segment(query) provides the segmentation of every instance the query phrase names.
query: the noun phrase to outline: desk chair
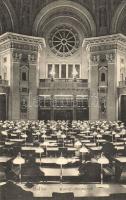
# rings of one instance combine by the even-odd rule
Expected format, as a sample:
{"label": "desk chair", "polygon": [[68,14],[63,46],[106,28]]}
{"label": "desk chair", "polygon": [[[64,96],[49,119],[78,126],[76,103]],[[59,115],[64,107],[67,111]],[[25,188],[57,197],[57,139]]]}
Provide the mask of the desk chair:
{"label": "desk chair", "polygon": [[22,177],[24,181],[31,182],[35,182],[40,183],[38,182],[44,181],[42,182],[46,181],[46,178],[44,172],[40,170],[39,166],[33,161],[33,163],[31,160],[30,162],[25,164],[22,168]]}
{"label": "desk chair", "polygon": [[106,143],[104,143],[102,149],[102,151],[106,157],[107,157],[110,161],[112,157],[115,156],[115,155],[117,151],[112,143],[108,142]]}
{"label": "desk chair", "polygon": [[61,156],[61,153],[63,157],[67,157],[68,154],[67,149],[68,148],[63,147],[59,147],[59,153]]}
{"label": "desk chair", "polygon": [[88,162],[86,163],[84,163],[79,167],[80,179],[85,182],[99,182],[100,180],[101,173],[101,169],[100,164],[96,163]]}

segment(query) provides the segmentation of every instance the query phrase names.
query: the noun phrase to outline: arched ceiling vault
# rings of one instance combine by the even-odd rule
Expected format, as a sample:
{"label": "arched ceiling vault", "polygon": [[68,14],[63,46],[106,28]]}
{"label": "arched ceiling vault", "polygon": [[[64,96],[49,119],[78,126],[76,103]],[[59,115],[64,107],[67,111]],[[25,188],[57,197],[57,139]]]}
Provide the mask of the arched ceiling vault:
{"label": "arched ceiling vault", "polygon": [[15,13],[15,11],[10,1],[11,0],[1,0],[0,3],[0,19],[1,23],[0,28],[0,32],[1,34],[7,31],[18,32],[18,24],[17,17]]}
{"label": "arched ceiling vault", "polygon": [[56,20],[57,21],[58,16],[59,18],[59,20],[64,17],[64,24],[65,22],[65,18],[67,23],[69,21],[68,19],[72,19],[75,24],[79,22],[81,28],[85,31],[85,35],[88,37],[95,36],[96,34],[96,27],[95,22],[92,16],[86,8],[74,2],[69,1],[65,0],[59,0],[61,1],[51,3],[42,9],[36,17],[36,18],[33,25],[33,35],[37,36],[41,36],[42,32],[44,31],[44,27],[47,27],[47,24],[51,24],[51,22]]}
{"label": "arched ceiling vault", "polygon": [[[126,0],[122,0],[122,1],[117,8],[112,19],[111,30],[112,35],[113,33],[122,32],[122,30],[121,30],[123,25],[126,24],[126,23],[123,24],[125,18],[126,20]],[[124,30],[124,31],[126,35],[126,30]]]}

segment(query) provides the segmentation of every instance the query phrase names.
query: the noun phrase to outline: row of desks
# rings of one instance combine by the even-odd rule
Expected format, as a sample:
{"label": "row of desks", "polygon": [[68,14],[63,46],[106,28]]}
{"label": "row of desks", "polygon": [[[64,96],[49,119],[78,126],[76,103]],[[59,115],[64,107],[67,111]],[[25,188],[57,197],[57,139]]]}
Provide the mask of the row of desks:
{"label": "row of desks", "polygon": [[[92,147],[91,145],[91,143],[90,145],[84,145],[86,146],[92,151],[101,151],[102,150],[102,146],[95,146],[95,143]],[[34,151],[32,150],[36,151],[37,151],[38,147],[24,146],[20,148],[22,149],[20,150],[27,151],[31,151],[29,150]],[[53,151],[58,152],[59,151],[59,147],[47,147],[47,151],[52,151],[55,152]],[[115,146],[115,149],[117,149],[117,151],[122,150],[124,150],[125,147],[123,146]],[[75,152],[76,150],[76,148],[72,147],[67,147],[67,151],[71,151]]]}
{"label": "row of desks", "polygon": [[107,197],[114,193],[114,194],[119,193],[126,193],[126,185],[116,184],[103,184],[102,186],[99,184],[62,184],[62,185],[58,183],[56,184],[39,184],[35,185],[31,188],[30,189],[25,186],[26,185],[22,183],[17,185],[21,186],[24,190],[33,192],[33,196],[36,197],[52,197],[52,193],[55,192],[65,193],[69,192],[73,192],[75,197]]}
{"label": "row of desks", "polygon": [[[50,163],[55,164],[57,162],[57,158],[50,157],[48,158],[41,158],[41,163],[52,164]],[[12,159],[12,157],[4,156],[0,156],[0,163],[5,163]],[[125,164],[126,162],[126,157],[125,156],[121,156],[119,157],[118,157],[113,158],[121,163]],[[67,162],[71,162],[73,158],[65,158],[69,161]],[[36,158],[36,162],[39,163],[40,163],[40,158]],[[75,162],[76,161],[80,160],[78,158],[74,158]]]}

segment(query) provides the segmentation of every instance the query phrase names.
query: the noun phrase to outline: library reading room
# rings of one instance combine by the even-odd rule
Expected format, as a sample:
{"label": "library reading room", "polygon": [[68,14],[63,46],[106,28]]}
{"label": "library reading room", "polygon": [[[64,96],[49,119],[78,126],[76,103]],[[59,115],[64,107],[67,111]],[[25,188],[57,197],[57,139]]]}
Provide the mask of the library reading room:
{"label": "library reading room", "polygon": [[0,200],[126,200],[126,0],[0,0]]}

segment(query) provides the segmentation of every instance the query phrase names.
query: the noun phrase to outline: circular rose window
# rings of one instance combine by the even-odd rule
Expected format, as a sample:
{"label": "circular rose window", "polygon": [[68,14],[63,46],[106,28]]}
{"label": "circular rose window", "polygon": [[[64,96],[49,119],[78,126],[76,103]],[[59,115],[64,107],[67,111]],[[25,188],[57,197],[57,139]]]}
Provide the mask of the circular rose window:
{"label": "circular rose window", "polygon": [[65,26],[59,26],[61,27],[56,27],[51,33],[49,39],[49,45],[51,49],[53,52],[54,53],[58,56],[65,57],[72,55],[79,47],[79,38],[78,34],[73,28]]}

